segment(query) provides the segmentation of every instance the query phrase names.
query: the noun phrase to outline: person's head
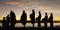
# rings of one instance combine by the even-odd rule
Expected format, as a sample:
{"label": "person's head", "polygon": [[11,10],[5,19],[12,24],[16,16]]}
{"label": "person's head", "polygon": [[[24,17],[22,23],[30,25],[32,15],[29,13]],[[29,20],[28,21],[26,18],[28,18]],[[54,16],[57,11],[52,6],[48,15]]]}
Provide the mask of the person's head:
{"label": "person's head", "polygon": [[23,13],[25,13],[25,10],[23,10]]}
{"label": "person's head", "polygon": [[3,17],[3,20],[5,20],[5,17]]}
{"label": "person's head", "polygon": [[47,13],[44,14],[47,15]]}
{"label": "person's head", "polygon": [[53,13],[50,14],[53,15]]}
{"label": "person's head", "polygon": [[34,9],[31,11],[34,12]]}
{"label": "person's head", "polygon": [[9,13],[7,16],[9,17]]}
{"label": "person's head", "polygon": [[39,10],[39,14],[41,14],[41,12]]}
{"label": "person's head", "polygon": [[14,12],[12,10],[9,12]]}

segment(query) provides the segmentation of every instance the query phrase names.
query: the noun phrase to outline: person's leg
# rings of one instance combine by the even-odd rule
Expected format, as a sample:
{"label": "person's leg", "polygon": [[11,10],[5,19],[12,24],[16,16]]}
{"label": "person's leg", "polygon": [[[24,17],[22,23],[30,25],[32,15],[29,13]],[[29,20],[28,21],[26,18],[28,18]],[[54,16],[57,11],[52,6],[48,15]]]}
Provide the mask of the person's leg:
{"label": "person's leg", "polygon": [[40,25],[41,28],[41,22],[39,23]]}
{"label": "person's leg", "polygon": [[51,21],[50,23],[50,28],[51,26]]}
{"label": "person's leg", "polygon": [[45,22],[45,29],[47,29],[47,22]]}
{"label": "person's leg", "polygon": [[25,23],[24,26],[25,28]]}
{"label": "person's leg", "polygon": [[40,29],[40,22],[38,22],[38,26]]}
{"label": "person's leg", "polygon": [[7,23],[7,29],[9,27],[9,23]]}
{"label": "person's leg", "polygon": [[24,27],[25,29],[25,24]]}
{"label": "person's leg", "polygon": [[12,23],[11,26],[12,27],[14,27],[16,25]]}
{"label": "person's leg", "polygon": [[53,27],[53,22],[51,22],[51,27]]}
{"label": "person's leg", "polygon": [[32,22],[33,27],[34,27],[34,23]]}
{"label": "person's leg", "polygon": [[45,27],[47,27],[47,21],[45,24]]}

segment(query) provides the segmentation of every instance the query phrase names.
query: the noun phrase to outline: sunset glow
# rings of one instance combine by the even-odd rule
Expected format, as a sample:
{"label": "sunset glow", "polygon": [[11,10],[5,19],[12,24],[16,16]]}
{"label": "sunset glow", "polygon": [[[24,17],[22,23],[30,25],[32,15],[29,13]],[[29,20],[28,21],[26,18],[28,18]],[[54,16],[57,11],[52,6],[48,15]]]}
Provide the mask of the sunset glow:
{"label": "sunset glow", "polygon": [[54,21],[60,21],[60,0],[0,0],[0,20],[4,19],[2,18],[4,17],[8,16],[6,15],[9,14],[11,10],[15,12],[16,16],[16,19],[19,20],[20,20],[21,15],[24,9],[25,11],[26,12],[28,17],[27,16],[27,20],[31,20],[30,19],[29,17],[30,13],[32,13],[32,10],[35,9],[35,14],[36,18],[38,15],[38,11],[41,11],[42,17],[42,19],[45,15],[45,12],[49,13],[48,14],[49,17],[51,12],[52,12],[54,16]]}

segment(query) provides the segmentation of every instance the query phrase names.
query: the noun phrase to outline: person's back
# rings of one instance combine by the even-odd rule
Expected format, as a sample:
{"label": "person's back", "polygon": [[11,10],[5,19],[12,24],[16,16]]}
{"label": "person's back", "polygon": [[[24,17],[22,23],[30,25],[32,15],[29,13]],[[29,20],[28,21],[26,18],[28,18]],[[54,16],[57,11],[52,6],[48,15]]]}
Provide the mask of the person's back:
{"label": "person's back", "polygon": [[7,15],[6,19],[6,23],[7,29],[9,27],[9,23],[10,19],[9,15]]}
{"label": "person's back", "polygon": [[26,23],[27,17],[27,15],[24,10],[21,17],[21,22],[24,26],[24,28]]}
{"label": "person's back", "polygon": [[15,21],[16,19],[16,18],[15,14],[12,10],[10,14],[11,20],[11,21]]}
{"label": "person's back", "polygon": [[43,20],[44,20],[45,30],[47,27],[48,16],[46,12],[45,15],[45,16]]}
{"label": "person's back", "polygon": [[36,20],[38,23],[38,27],[41,27],[41,21],[40,23],[41,19],[41,14],[39,10],[39,15],[36,19]]}
{"label": "person's back", "polygon": [[6,22],[5,17],[3,17],[2,26],[3,28],[6,27]]}
{"label": "person's back", "polygon": [[51,13],[49,18],[50,22],[53,21],[53,14]]}
{"label": "person's back", "polygon": [[32,18],[34,21],[35,19],[35,13],[33,9]]}
{"label": "person's back", "polygon": [[14,12],[12,10],[10,14],[10,15],[11,27],[15,27],[16,21],[16,17]]}
{"label": "person's back", "polygon": [[49,21],[48,20],[48,16],[46,12],[45,14],[45,22]]}
{"label": "person's back", "polygon": [[49,18],[50,26],[51,27],[53,27],[53,14],[51,13]]}
{"label": "person's back", "polygon": [[35,12],[33,8],[32,13],[31,15],[30,13],[31,22],[33,25],[34,28],[35,18]]}

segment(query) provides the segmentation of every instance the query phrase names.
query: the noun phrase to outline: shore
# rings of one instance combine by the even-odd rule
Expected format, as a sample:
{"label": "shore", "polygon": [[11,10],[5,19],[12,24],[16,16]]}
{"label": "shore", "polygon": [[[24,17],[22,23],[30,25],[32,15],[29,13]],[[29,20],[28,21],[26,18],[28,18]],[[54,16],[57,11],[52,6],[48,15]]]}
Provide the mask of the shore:
{"label": "shore", "polygon": [[52,27],[48,27],[45,29],[45,27],[37,28],[39,27],[33,27],[35,28],[31,27],[19,27],[11,28],[13,27],[5,28],[0,28],[0,30],[58,30],[60,29],[60,26],[58,26],[51,28]]}

